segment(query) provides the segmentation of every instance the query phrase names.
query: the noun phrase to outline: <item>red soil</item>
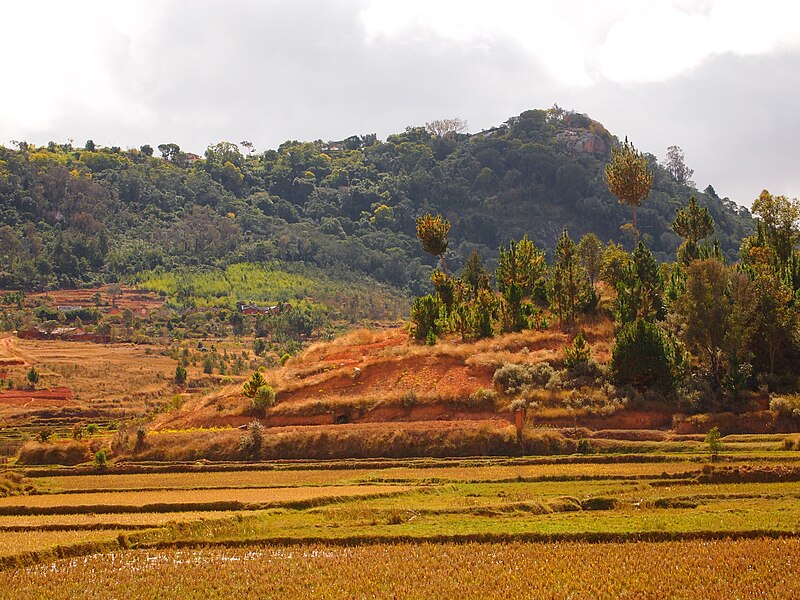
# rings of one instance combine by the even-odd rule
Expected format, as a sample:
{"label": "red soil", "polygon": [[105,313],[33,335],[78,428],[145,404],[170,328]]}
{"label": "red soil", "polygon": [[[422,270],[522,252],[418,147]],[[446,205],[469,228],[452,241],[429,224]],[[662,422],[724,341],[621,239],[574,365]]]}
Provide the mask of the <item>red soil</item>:
{"label": "red soil", "polygon": [[7,390],[0,392],[0,404],[17,408],[27,408],[60,407],[74,405],[72,390],[65,387],[54,387],[54,388],[39,390]]}

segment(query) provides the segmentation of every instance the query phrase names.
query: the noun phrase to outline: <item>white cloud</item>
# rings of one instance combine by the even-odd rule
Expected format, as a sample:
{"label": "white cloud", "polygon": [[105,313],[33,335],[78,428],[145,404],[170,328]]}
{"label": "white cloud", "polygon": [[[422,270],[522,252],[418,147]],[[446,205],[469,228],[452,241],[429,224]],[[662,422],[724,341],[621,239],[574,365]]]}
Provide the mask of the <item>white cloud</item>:
{"label": "white cloud", "polygon": [[757,2],[742,0],[621,0],[601,2],[583,0],[522,2],[514,0],[496,0],[492,2],[443,0],[370,0],[360,16],[368,41],[373,42],[428,44],[447,43],[463,47],[492,49],[498,43],[514,43],[545,68],[555,81],[572,86],[587,86],[602,80],[626,83],[662,81],[684,74],[713,57],[728,53],[744,56],[761,54],[800,47],[800,4],[789,0],[764,0]]}

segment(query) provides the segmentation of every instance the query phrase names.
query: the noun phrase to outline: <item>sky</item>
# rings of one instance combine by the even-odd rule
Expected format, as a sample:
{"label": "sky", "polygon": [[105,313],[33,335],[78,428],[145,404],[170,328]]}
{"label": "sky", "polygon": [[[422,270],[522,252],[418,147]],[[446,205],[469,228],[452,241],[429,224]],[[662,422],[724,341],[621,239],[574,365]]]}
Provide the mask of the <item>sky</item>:
{"label": "sky", "polygon": [[719,194],[748,207],[763,188],[793,198],[800,194],[800,3],[790,0],[336,0],[3,0],[0,35],[4,58],[0,100],[0,144],[10,146],[13,140],[83,144],[89,138],[102,145],[126,148],[177,142],[183,150],[201,154],[210,143],[251,141],[259,152],[290,140],[336,140],[375,132],[379,138],[440,118],[463,118],[472,133],[498,125],[525,110],[558,106],[584,113],[663,161],[669,145],[680,145],[700,190],[711,184]]}

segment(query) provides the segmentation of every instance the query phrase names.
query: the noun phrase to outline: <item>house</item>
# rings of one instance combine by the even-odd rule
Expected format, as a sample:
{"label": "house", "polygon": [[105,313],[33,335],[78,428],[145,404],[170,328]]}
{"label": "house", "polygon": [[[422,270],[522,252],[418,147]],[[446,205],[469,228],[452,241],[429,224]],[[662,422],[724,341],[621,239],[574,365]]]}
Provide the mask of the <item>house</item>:
{"label": "house", "polygon": [[280,302],[276,305],[270,306],[259,306],[255,304],[241,302],[237,304],[238,311],[244,315],[272,315],[279,314],[284,311],[292,308],[292,304]]}

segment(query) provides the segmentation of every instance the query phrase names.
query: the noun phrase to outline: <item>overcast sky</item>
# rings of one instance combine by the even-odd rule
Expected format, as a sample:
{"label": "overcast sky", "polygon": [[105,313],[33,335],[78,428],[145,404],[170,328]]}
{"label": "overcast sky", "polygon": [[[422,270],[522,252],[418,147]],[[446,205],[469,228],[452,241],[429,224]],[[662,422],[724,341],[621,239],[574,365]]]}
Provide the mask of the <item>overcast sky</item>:
{"label": "overcast sky", "polygon": [[288,140],[336,140],[355,134],[377,133],[379,138],[439,118],[462,117],[471,133],[494,126],[527,109],[559,106],[588,114],[610,130],[663,160],[668,145],[681,145],[700,189],[711,183],[719,194],[749,206],[762,188],[792,197],[800,196],[800,3],[792,1],[684,0],[478,0],[75,0],[4,0],[0,31],[4,57],[0,107],[0,145],[19,139],[37,143],[95,140],[97,144],[127,147],[172,142],[199,154],[215,142],[251,140],[260,152]]}

